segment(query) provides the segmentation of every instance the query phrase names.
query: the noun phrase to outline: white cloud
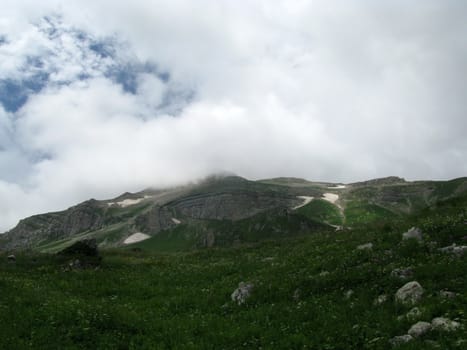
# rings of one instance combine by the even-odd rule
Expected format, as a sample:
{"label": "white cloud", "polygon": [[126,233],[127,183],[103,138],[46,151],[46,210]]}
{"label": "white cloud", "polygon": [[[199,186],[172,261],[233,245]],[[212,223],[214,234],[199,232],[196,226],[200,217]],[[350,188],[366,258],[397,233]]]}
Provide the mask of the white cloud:
{"label": "white cloud", "polygon": [[[102,198],[152,185],[170,185],[224,170],[255,178],[285,175],[332,181],[351,181],[389,175],[400,175],[410,179],[429,178],[450,178],[466,175],[467,129],[464,81],[467,73],[467,51],[465,44],[467,5],[454,1],[415,1],[410,4],[400,1],[275,1],[232,2],[228,1],[135,1],[130,5],[112,1],[83,1],[5,2],[5,15],[0,20],[0,33],[6,33],[8,44],[0,46],[0,79],[20,74],[28,56],[47,56],[45,70],[53,72],[46,88],[30,98],[25,106],[9,120],[10,141],[0,157],[2,174],[10,170],[8,164],[18,158],[15,170],[21,181],[3,176],[0,188],[9,205],[3,205],[2,228],[9,227],[22,216],[45,210],[59,209],[90,197]],[[136,73],[135,94],[124,92],[121,86],[105,77],[106,69],[122,63],[149,62],[171,75],[168,82],[151,72]],[[116,57],[100,57],[69,32],[74,28],[83,29],[90,38],[119,38],[113,43]],[[45,40],[34,25],[46,14],[60,14],[64,30],[57,40]],[[168,103],[179,112],[176,118],[166,115],[164,103]],[[6,135],[5,117],[0,115],[0,136]],[[56,81],[72,81],[69,86],[57,85]],[[91,79],[76,81],[85,72]],[[190,101],[186,97],[191,90],[195,94]]]}
{"label": "white cloud", "polygon": [[138,83],[137,94],[140,96],[141,104],[147,104],[150,109],[153,110],[157,109],[163,102],[164,95],[167,91],[167,86],[158,78],[151,74],[146,73],[138,74]]}

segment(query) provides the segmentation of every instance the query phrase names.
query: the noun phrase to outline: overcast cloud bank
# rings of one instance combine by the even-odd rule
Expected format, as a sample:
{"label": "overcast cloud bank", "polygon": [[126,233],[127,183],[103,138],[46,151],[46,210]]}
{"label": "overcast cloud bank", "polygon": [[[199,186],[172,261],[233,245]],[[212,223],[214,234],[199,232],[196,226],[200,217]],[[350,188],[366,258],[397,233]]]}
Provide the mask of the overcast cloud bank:
{"label": "overcast cloud bank", "polygon": [[293,176],[316,180],[348,182],[396,174],[411,179],[447,179],[467,175],[467,111],[465,83],[467,76],[467,3],[459,1],[248,1],[132,1],[131,6],[111,1],[51,1],[6,1],[0,19],[0,230],[11,228],[21,217],[46,211],[62,209],[88,198],[109,198],[125,191],[136,191],[151,186],[170,186],[201,178],[214,172],[229,171],[250,178]]}

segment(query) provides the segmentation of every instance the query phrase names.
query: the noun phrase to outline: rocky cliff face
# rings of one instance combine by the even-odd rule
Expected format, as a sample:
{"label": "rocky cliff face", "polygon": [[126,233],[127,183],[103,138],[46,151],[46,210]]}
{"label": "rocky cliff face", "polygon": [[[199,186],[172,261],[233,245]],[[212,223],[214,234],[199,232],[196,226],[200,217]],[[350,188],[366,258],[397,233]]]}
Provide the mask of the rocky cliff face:
{"label": "rocky cliff face", "polygon": [[84,231],[90,231],[98,229],[103,226],[104,218],[102,207],[97,200],[90,200],[70,208],[65,211],[33,216],[29,218],[21,220],[15,228],[6,233],[2,240],[5,242],[4,249],[31,248],[40,242],[46,240],[52,240],[64,238]]}
{"label": "rocky cliff face", "polygon": [[201,195],[185,198],[170,204],[171,207],[176,213],[186,217],[197,219],[226,220],[240,220],[254,215],[264,211],[280,207],[287,207],[297,202],[296,198],[281,194],[271,193],[245,192],[236,192]]}
{"label": "rocky cliff face", "polygon": [[195,195],[183,197],[162,206],[155,206],[149,211],[137,217],[135,222],[138,229],[145,232],[157,233],[159,231],[176,226],[176,220],[180,220],[183,222],[194,220],[230,220],[234,221],[244,219],[269,210],[280,208],[286,208],[294,206],[298,201],[296,197],[278,193],[263,193],[243,191],[232,191],[223,193],[211,193],[203,195]]}
{"label": "rocky cliff face", "polygon": [[396,176],[390,176],[388,177],[374,179],[366,181],[359,182],[351,184],[351,185],[355,187],[374,186],[380,186],[398,184],[402,184],[406,182],[405,178],[401,178]]}
{"label": "rocky cliff face", "polygon": [[122,237],[130,231],[138,231],[154,235],[161,231],[173,228],[181,222],[186,223],[205,220],[241,220],[272,209],[292,207],[300,203],[300,199],[281,188],[275,189],[269,186],[259,185],[238,177],[213,179],[189,189],[169,191],[146,191],[139,194],[126,193],[110,201],[90,200],[61,212],[51,213],[35,216],[22,220],[17,226],[2,237],[1,248],[8,249],[28,248],[56,240],[65,239],[81,233],[107,229],[112,230],[115,225],[123,225]]}
{"label": "rocky cliff face", "polygon": [[[292,183],[277,180],[249,181],[239,177],[213,177],[199,184],[160,190],[147,190],[137,193],[126,193],[112,200],[90,200],[61,212],[38,215],[22,220],[15,228],[0,237],[0,250],[35,248],[46,251],[57,248],[54,243],[71,244],[77,234],[95,239],[103,246],[121,246],[127,237],[137,231],[153,236],[182,224],[188,226],[184,229],[188,236],[196,230],[204,240],[203,246],[227,244],[243,239],[245,231],[253,236],[266,238],[274,234],[285,235],[301,232],[312,232],[316,222],[327,226],[328,208],[310,203],[312,210],[322,210],[316,215],[307,212],[305,216],[292,209],[304,204],[304,198],[325,199],[324,194],[338,196],[339,213],[348,220],[352,219],[357,223],[383,218],[387,215],[403,215],[417,211],[454,196],[467,195],[467,177],[444,182],[407,182],[400,178],[392,177],[337,187],[332,184],[306,182],[293,179]],[[365,215],[370,210],[372,215]]]}

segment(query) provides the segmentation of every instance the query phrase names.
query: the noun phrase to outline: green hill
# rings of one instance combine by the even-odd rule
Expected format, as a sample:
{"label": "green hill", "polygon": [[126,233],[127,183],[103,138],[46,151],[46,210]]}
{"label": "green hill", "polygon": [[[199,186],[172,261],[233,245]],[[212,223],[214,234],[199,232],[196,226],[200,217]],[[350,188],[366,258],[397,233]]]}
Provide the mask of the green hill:
{"label": "green hill", "polygon": [[212,176],[199,183],[180,187],[163,189],[149,189],[136,193],[125,193],[112,200],[90,200],[60,212],[37,215],[20,221],[18,225],[0,238],[0,249],[7,250],[30,249],[46,252],[58,251],[78,240],[95,238],[101,248],[124,247],[127,239],[137,232],[152,237],[148,243],[137,245],[163,251],[167,245],[171,249],[183,250],[211,246],[226,246],[265,239],[290,237],[302,234],[309,234],[326,226],[333,231],[336,227],[351,229],[370,223],[402,219],[436,206],[443,201],[462,197],[467,194],[467,178],[461,178],[450,181],[425,181],[409,182],[397,177],[384,178],[346,185],[310,181],[294,178],[277,178],[268,180],[252,181],[236,176]]}
{"label": "green hill", "polygon": [[[232,226],[230,222],[213,220],[207,226],[203,220],[194,225],[196,234],[191,233],[188,225],[183,224],[162,232],[150,239],[121,249],[102,250],[102,264],[97,268],[70,268],[69,261],[61,255],[41,254],[30,252],[17,253],[15,262],[8,261],[5,255],[0,255],[0,347],[19,349],[244,349],[391,349],[390,340],[405,334],[417,321],[430,322],[438,316],[457,322],[461,326],[452,331],[435,329],[402,345],[397,349],[464,349],[467,336],[467,280],[465,274],[467,254],[457,255],[442,252],[438,249],[455,243],[458,247],[466,244],[467,197],[463,196],[438,202],[414,215],[376,220],[353,228],[336,231],[310,220],[307,214],[323,219],[337,218],[327,203],[319,201],[290,213],[278,212],[273,217],[265,213],[241,220]],[[407,281],[417,281],[424,290],[421,300],[414,305],[406,305],[396,302],[394,295]],[[197,234],[208,228],[230,233],[233,240],[197,250]],[[240,306],[230,298],[241,281],[253,285],[251,294]],[[402,233],[412,226],[420,227],[424,241],[402,240]],[[393,274],[400,269],[410,271],[410,278],[402,279]],[[276,227],[300,232],[273,232]],[[372,248],[361,249],[357,247],[371,242]],[[318,212],[311,210],[316,205]]]}

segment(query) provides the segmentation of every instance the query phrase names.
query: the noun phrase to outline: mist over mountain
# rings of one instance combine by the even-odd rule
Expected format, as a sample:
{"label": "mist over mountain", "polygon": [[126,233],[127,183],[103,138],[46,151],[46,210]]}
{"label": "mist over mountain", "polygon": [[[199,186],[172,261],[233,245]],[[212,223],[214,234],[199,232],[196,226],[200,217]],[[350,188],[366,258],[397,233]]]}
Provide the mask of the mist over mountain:
{"label": "mist over mountain", "polygon": [[467,8],[461,1],[370,2],[288,1],[235,3],[226,1],[134,1],[131,6],[108,1],[7,1],[2,2],[0,27],[0,230],[9,229],[25,216],[68,207],[91,197],[106,198],[117,196],[122,190],[138,191],[142,188],[180,185],[220,171],[230,171],[252,179],[292,176],[321,181],[348,183],[396,174],[410,180],[425,179],[446,180],[466,175],[466,109],[464,87],[467,57],[464,44]]}
{"label": "mist over mountain", "polygon": [[122,0],[1,0],[0,17],[0,349],[372,349],[466,349],[467,336],[467,102],[467,1],[449,0],[246,0]]}
{"label": "mist over mountain", "polygon": [[0,238],[0,250],[20,250],[31,249],[43,252],[57,252],[78,241],[93,239],[99,247],[104,249],[120,247],[139,242],[160,249],[169,246],[177,250],[217,247],[228,247],[237,244],[267,239],[288,238],[322,231],[351,230],[356,227],[377,223],[404,220],[428,210],[434,212],[446,202],[464,201],[467,195],[467,178],[460,178],[449,181],[422,181],[410,182],[395,176],[348,184],[325,182],[314,182],[303,179],[285,177],[253,181],[237,176],[225,174],[209,177],[199,182],[181,186],[145,190],[135,193],[126,192],[113,199],[103,200],[90,199],[62,211],[42,214],[22,219],[18,225]]}

